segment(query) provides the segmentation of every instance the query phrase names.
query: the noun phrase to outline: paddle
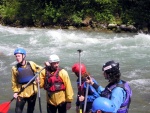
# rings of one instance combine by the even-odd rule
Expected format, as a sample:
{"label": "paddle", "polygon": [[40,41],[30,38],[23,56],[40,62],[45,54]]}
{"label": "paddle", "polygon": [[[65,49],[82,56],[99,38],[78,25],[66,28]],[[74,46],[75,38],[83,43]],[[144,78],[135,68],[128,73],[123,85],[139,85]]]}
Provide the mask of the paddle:
{"label": "paddle", "polygon": [[40,113],[42,113],[42,108],[41,103],[40,90],[40,83],[38,81],[38,93],[39,105]]}
{"label": "paddle", "polygon": [[[79,52],[79,95],[81,95],[81,55],[80,55],[82,51],[83,50],[78,49],[80,50],[76,50]],[[82,113],[82,103],[80,101],[79,112],[80,113]]]}
{"label": "paddle", "polygon": [[5,102],[0,105],[0,113],[7,113],[9,109],[10,105],[10,104],[12,101],[12,100],[9,102]]}
{"label": "paddle", "polygon": [[[0,113],[7,113],[10,107],[10,103],[16,98],[13,97],[10,101],[2,103],[1,105],[0,103]],[[43,68],[37,73],[35,75],[22,89],[18,92],[18,96],[30,83],[32,83],[34,80],[43,69],[45,69],[45,67]]]}
{"label": "paddle", "polygon": [[86,91],[84,104],[84,108],[83,113],[86,113],[87,99],[89,87],[89,84],[87,83]]}

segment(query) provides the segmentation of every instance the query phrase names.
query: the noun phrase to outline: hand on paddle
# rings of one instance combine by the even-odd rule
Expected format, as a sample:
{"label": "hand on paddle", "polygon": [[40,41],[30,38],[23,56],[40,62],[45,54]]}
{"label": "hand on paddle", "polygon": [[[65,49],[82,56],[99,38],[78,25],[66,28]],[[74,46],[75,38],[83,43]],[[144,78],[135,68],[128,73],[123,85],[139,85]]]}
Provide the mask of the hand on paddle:
{"label": "hand on paddle", "polygon": [[86,77],[86,83],[93,85],[94,83],[91,77],[89,75],[87,79]]}
{"label": "hand on paddle", "polygon": [[38,76],[35,80],[37,84],[40,83],[40,78]]}
{"label": "hand on paddle", "polygon": [[82,95],[78,95],[79,99],[80,102],[84,101],[85,97]]}
{"label": "hand on paddle", "polygon": [[14,93],[13,97],[16,99],[17,99],[18,95],[18,93]]}

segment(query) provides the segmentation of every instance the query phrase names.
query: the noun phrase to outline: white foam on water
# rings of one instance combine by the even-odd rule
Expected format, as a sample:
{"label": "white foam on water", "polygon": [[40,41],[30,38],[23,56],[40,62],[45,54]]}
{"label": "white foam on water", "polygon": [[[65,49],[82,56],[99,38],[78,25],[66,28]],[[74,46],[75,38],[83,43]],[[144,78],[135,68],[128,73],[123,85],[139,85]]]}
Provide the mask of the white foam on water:
{"label": "white foam on water", "polygon": [[[140,91],[139,93],[146,93],[150,91],[150,86],[149,88],[150,84],[150,79],[135,79],[137,80],[133,80],[129,81],[129,84],[131,84],[132,88],[135,87],[133,88]],[[141,90],[142,90],[143,91],[141,91]]]}
{"label": "white foam on water", "polygon": [[68,32],[61,30],[54,31],[52,30],[46,33],[48,34],[51,39],[52,37],[52,43],[55,43],[59,45],[63,45],[61,46],[66,45],[67,47],[68,43],[70,48],[71,46],[69,45],[74,44],[78,44],[76,45],[81,44],[83,44],[81,45],[85,44],[89,45],[87,44],[94,44],[99,43],[100,40],[96,38],[90,37],[87,35],[83,33],[73,32],[72,31],[69,35]]}
{"label": "white foam on water", "polygon": [[17,28],[13,27],[1,26],[0,24],[0,32],[8,34],[9,33],[10,34],[14,34],[18,35],[23,34],[32,34],[34,33],[28,30],[30,29],[26,28]]}

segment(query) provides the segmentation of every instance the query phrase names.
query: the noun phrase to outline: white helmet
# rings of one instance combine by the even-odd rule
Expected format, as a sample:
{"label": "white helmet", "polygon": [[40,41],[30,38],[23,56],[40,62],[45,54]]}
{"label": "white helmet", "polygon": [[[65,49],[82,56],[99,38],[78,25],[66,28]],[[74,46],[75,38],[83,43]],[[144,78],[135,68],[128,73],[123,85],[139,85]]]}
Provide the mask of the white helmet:
{"label": "white helmet", "polygon": [[50,55],[49,58],[49,62],[51,63],[55,62],[59,62],[60,60],[58,56],[54,54],[52,55]]}

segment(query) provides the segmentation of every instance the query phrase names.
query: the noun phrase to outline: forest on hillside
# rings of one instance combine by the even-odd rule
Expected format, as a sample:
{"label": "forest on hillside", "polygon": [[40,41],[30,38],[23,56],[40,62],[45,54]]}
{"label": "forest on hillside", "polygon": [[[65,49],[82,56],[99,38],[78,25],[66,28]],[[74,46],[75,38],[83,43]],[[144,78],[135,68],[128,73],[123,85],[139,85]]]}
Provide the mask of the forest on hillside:
{"label": "forest on hillside", "polygon": [[96,25],[101,24],[115,24],[119,25],[123,24],[128,25],[134,25],[136,28],[141,29],[147,28],[149,32],[150,30],[150,0],[0,0],[0,22],[2,25],[19,26],[25,27],[26,26],[32,27],[32,26],[36,27],[57,26],[70,26],[81,27],[87,24],[94,23],[96,23]]}

